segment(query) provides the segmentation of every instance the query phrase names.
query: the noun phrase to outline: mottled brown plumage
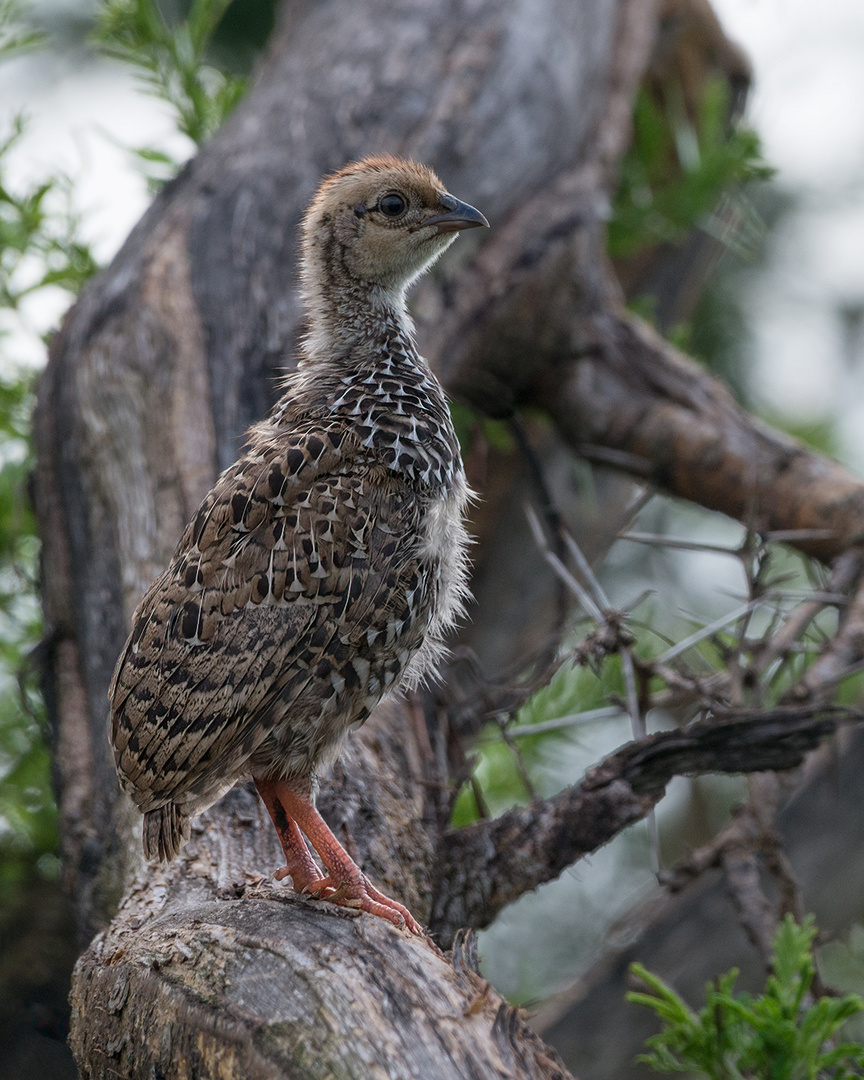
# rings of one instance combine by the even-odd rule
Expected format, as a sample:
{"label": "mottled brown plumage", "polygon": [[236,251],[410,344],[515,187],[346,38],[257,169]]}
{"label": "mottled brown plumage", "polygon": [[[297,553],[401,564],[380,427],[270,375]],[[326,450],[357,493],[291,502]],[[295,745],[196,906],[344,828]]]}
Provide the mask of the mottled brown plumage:
{"label": "mottled brown plumage", "polygon": [[[302,283],[309,324],[297,370],[286,379],[283,396],[269,417],[251,430],[246,454],[220,477],[181,539],[171,564],[149,589],[137,611],[111,687],[111,736],[120,780],[144,815],[143,842],[148,859],[171,860],[189,836],[189,818],[212,804],[240,778],[252,775],[278,830],[289,873],[296,889],[364,909],[419,931],[407,909],[378,893],[349,858],[313,807],[316,772],[336,754],[346,731],[364,721],[385,692],[415,684],[433,670],[465,593],[467,538],[461,521],[468,493],[453,429],[440,385],[413,345],[404,289],[450,244],[458,229],[487,224],[477,211],[449,196],[431,170],[393,158],[369,158],[325,179],[306,216],[303,227]],[[320,854],[328,875],[319,872],[300,831]]]}

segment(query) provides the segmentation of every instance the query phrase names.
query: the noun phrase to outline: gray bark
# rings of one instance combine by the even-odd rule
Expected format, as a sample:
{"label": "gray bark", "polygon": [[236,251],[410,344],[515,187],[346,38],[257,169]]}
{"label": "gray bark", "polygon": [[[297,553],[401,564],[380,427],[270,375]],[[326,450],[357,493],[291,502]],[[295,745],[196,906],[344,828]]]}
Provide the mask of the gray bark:
{"label": "gray bark", "polygon": [[[304,901],[265,882],[280,861],[269,824],[251,793],[240,787],[202,818],[181,858],[163,873],[145,867],[140,854],[137,817],[117,789],[105,732],[107,686],[132,610],[220,468],[236,458],[243,430],[268,409],[299,334],[295,260],[297,221],[321,175],[364,153],[385,150],[430,162],[454,190],[500,222],[559,172],[586,158],[606,112],[614,107],[626,125],[632,89],[650,40],[651,8],[640,3],[488,0],[469,5],[367,0],[286,3],[252,91],[223,130],[158,197],[110,268],[86,290],[55,339],[39,395],[37,501],[43,537],[44,606],[51,647],[45,689],[56,730],[65,875],[85,938],[101,931],[79,963],[73,987],[73,1046],[83,1076],[215,1075],[225,1060],[242,1076],[558,1076],[553,1058],[477,975],[459,973],[433,946]],[[378,713],[325,784],[319,804],[374,880],[428,918],[435,851],[449,812],[443,750],[415,707],[396,704]],[[445,321],[451,305],[443,278],[417,299],[422,323]]]}
{"label": "gray bark", "polygon": [[[480,207],[494,225],[488,244],[468,237],[415,300],[420,345],[455,394],[497,416],[523,404],[547,409],[565,444],[596,454],[605,447],[614,463],[731,512],[751,506],[749,470],[722,469],[729,430],[765,444],[768,465],[791,452],[779,437],[764,435],[706,376],[628,322],[603,256],[602,225],[617,160],[625,147],[634,90],[651,48],[656,12],[647,0],[324,0],[287,2],[250,94],[223,129],[158,197],[110,268],[86,290],[53,343],[36,416],[38,514],[43,538],[44,613],[51,636],[45,691],[56,732],[64,871],[85,940],[98,934],[78,964],[73,990],[73,1044],[83,1077],[228,1076],[546,1077],[564,1075],[559,1063],[456,951],[455,964],[429,942],[408,940],[393,928],[298,898],[267,881],[280,860],[274,834],[257,799],[241,785],[200,819],[182,856],[163,872],[144,866],[137,817],[116,786],[106,734],[108,683],[134,607],[219,470],[236,458],[244,429],[268,409],[300,333],[295,277],[296,224],[321,174],[369,151],[390,151],[432,164],[454,193]],[[460,919],[480,926],[495,913],[481,879],[474,903],[464,877],[491,875],[509,835],[489,822],[463,838],[451,836],[447,714],[431,694],[422,701],[389,703],[368,723],[322,786],[321,810],[376,884],[406,903],[448,945]],[[646,748],[618,759],[625,785],[638,774],[632,813],[610,815],[607,788],[592,781],[570,795],[598,829],[565,847],[573,860],[652,806],[672,773],[718,767],[710,732],[698,733],[675,757]],[[714,464],[726,483],[708,487],[688,479],[700,444],[679,440],[686,463],[670,469],[665,438],[646,438],[641,422],[657,415],[683,433],[710,419],[716,429]],[[512,532],[527,482],[492,464],[485,481],[498,496],[479,515],[481,542]],[[513,563],[487,559],[477,581],[476,642],[513,602]],[[833,505],[840,539],[820,551],[829,556],[860,534],[864,486],[840,471]],[[812,716],[801,740],[794,721],[778,735],[785,767],[834,725]],[[539,845],[531,850],[511,897],[558,873],[562,865]],[[798,523],[809,493],[800,485],[776,501],[771,523]],[[525,624],[545,606],[550,580],[538,569],[523,611]],[[617,424],[618,404],[636,390],[644,396],[638,413]],[[522,840],[551,808],[537,804],[527,814]],[[750,768],[763,757],[738,753],[733,767]],[[457,865],[462,850],[482,852],[473,865]],[[825,463],[801,450],[814,478]]]}

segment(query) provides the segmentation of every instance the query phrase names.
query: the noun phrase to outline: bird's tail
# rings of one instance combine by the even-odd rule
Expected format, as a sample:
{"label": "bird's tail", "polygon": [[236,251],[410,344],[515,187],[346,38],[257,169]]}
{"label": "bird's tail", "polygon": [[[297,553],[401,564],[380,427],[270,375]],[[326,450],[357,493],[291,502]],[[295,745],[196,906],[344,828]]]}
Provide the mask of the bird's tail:
{"label": "bird's tail", "polygon": [[185,809],[174,802],[168,802],[162,806],[145,813],[143,821],[143,845],[145,857],[149,860],[165,863],[174,859],[190,836],[190,819]]}

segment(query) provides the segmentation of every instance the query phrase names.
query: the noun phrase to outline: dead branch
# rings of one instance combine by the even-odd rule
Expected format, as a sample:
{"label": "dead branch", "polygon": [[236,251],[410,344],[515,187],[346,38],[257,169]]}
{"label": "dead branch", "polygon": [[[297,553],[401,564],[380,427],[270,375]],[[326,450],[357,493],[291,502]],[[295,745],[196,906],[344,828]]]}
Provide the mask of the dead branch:
{"label": "dead branch", "polygon": [[[707,844],[693,852],[674,867],[660,875],[660,882],[673,893],[682,891],[710,869],[720,868],[724,871],[727,889],[741,924],[767,968],[770,964],[774,938],[781,918],[789,911],[800,921],[804,914],[797,884],[784,852],[782,839],[776,823],[781,806],[780,790],[776,774],[757,773],[747,778],[750,791],[748,800],[734,809],[731,821]],[[766,895],[762,880],[763,870],[771,877],[778,891],[777,903],[772,902]]]}
{"label": "dead branch", "polygon": [[[59,739],[65,869],[84,933],[111,923],[81,960],[74,988],[76,1045],[84,1076],[150,1076],[174,1052],[187,1055],[204,1077],[226,1058],[248,1077],[364,1070],[380,1042],[386,1070],[404,1050],[394,1028],[416,1046],[416,1076],[443,1060],[435,1075],[559,1075],[558,1065],[493,993],[463,986],[434,949],[270,890],[259,881],[278,861],[261,808],[241,786],[208,813],[181,859],[160,877],[142,867],[135,819],[120,798],[105,737],[105,690],[133,608],[218,470],[236,457],[239,436],[268,406],[299,329],[293,274],[296,223],[319,174],[365,152],[385,150],[424,158],[488,213],[495,227],[488,246],[446,271],[417,298],[419,337],[453,391],[493,416],[539,405],[571,447],[766,530],[831,529],[833,537],[799,544],[828,559],[864,535],[864,486],[842,469],[758,425],[716,383],[623,312],[603,254],[602,219],[654,28],[654,5],[642,1],[486,0],[455,15],[441,3],[406,9],[388,0],[300,1],[283,5],[280,25],[251,94],[224,129],[161,195],[107,273],[87,290],[54,341],[37,411],[37,502],[43,536],[44,606],[52,643],[45,689]],[[674,774],[791,768],[840,722],[840,713],[790,708],[707,722],[633,742],[590,771],[581,784],[556,797],[441,837],[446,799],[446,737],[396,702],[378,713],[322,788],[322,810],[375,880],[423,914],[443,942],[462,924],[485,925],[500,908],[650,812]],[[842,670],[860,651],[863,614],[852,604],[833,663]],[[462,1058],[447,1059],[435,1030],[453,1028]],[[536,75],[554,53],[557,76],[538,92]],[[428,995],[424,1022],[402,1015]],[[416,101],[435,101],[435,109],[419,117]]]}
{"label": "dead branch", "polygon": [[[838,630],[819,657],[787,696],[790,701],[799,700],[826,701],[841,679],[857,668],[864,659],[864,586],[859,577],[854,591],[842,613]],[[850,552],[850,556],[860,556],[858,552]],[[860,575],[860,561],[856,565]]]}
{"label": "dead branch", "polygon": [[654,735],[627,745],[588,771],[581,783],[550,799],[512,810],[491,821],[483,821],[445,835],[440,849],[430,926],[445,941],[460,926],[485,927],[506,903],[554,878],[578,858],[602,846],[629,825],[643,818],[662,796],[672,776],[711,773],[746,773],[792,769],[850,714],[835,710],[779,709],[764,713],[696,723],[687,728]]}

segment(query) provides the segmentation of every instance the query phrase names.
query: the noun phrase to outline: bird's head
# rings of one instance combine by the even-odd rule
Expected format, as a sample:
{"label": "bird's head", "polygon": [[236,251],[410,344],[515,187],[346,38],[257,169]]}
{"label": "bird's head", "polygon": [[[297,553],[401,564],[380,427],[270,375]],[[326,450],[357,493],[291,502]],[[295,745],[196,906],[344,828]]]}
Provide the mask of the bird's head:
{"label": "bird's head", "polygon": [[425,166],[391,157],[370,157],[347,166],[323,181],[303,221],[303,272],[307,291],[326,282],[349,282],[376,287],[394,299],[400,299],[408,285],[450,245],[460,230],[489,225],[482,213],[448,193],[436,175]]}

